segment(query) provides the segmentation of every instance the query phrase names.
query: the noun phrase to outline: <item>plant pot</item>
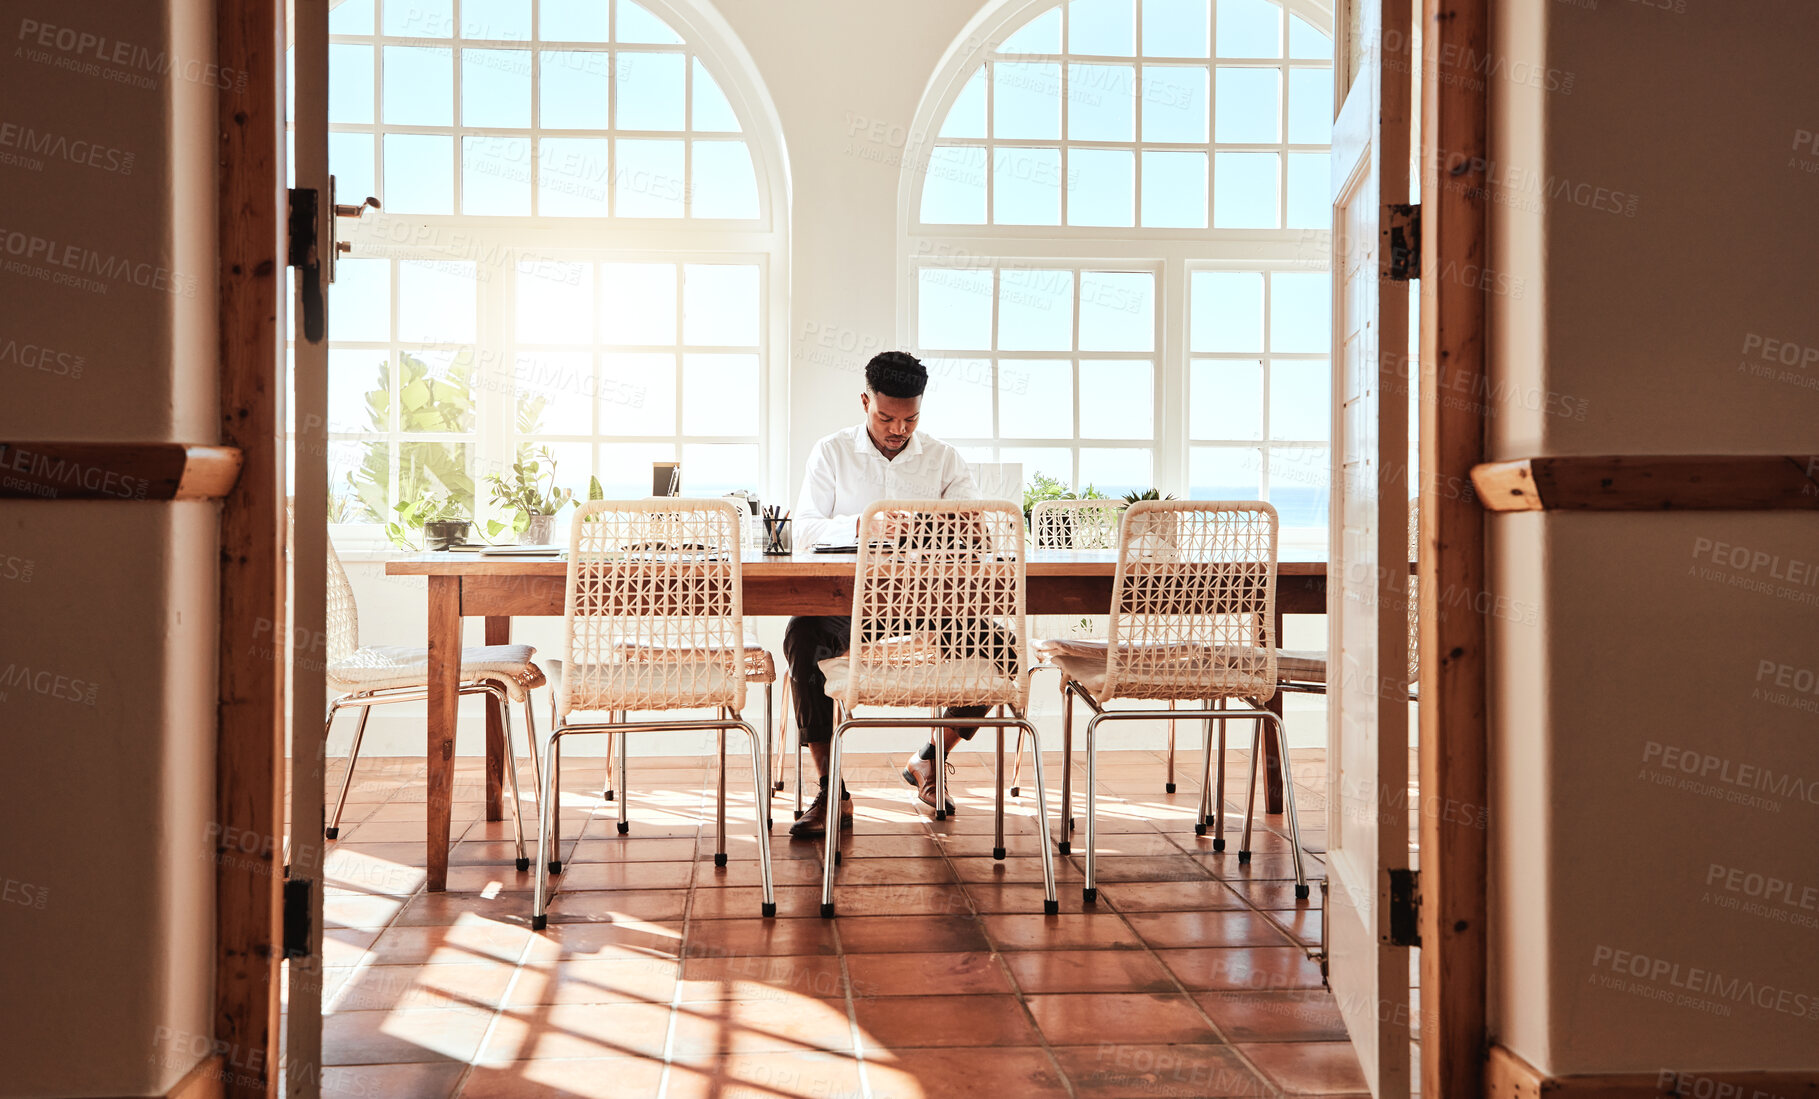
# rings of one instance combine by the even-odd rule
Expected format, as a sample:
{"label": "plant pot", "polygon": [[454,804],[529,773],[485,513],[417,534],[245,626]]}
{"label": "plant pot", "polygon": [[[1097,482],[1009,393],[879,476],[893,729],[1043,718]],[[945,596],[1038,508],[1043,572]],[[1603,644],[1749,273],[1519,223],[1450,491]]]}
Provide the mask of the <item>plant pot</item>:
{"label": "plant pot", "polygon": [[441,551],[466,542],[470,520],[438,520],[426,522],[423,526],[425,547],[428,551]]}
{"label": "plant pot", "polygon": [[530,514],[528,518],[528,526],[518,535],[517,545],[544,545],[552,543],[554,516],[546,514]]}

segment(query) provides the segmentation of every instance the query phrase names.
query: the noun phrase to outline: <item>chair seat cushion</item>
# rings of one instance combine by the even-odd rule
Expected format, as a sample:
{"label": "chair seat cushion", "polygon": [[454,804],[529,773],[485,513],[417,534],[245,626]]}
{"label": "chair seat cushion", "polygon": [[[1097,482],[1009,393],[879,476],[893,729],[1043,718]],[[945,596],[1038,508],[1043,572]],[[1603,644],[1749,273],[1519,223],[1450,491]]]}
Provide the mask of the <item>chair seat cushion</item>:
{"label": "chair seat cushion", "polygon": [[[429,648],[410,646],[367,646],[325,668],[328,686],[336,692],[347,693],[427,686],[429,674]],[[513,701],[522,701],[530,689],[544,685],[546,676],[532,660],[536,649],[523,644],[463,647],[459,677],[464,683],[485,679],[501,684]]]}
{"label": "chair seat cushion", "polygon": [[[748,683],[771,684],[777,679],[774,659],[761,643],[755,631],[748,628],[745,632],[744,645],[745,677]],[[709,650],[668,642],[622,642],[614,646],[614,651],[628,659],[672,660],[681,655],[698,655]]]}
{"label": "chair seat cushion", "polygon": [[1327,680],[1327,659],[1325,651],[1302,651],[1278,650],[1278,680],[1288,682],[1313,683],[1325,684]]}
{"label": "chair seat cushion", "polygon": [[[1033,641],[1033,647],[1047,659],[1065,656],[1105,661],[1110,647],[1109,640],[1071,637]],[[1181,643],[1141,643],[1121,642],[1120,652],[1140,651],[1147,654],[1185,658],[1202,656],[1208,648],[1204,645]]]}
{"label": "chair seat cushion", "polygon": [[[715,707],[732,704],[733,686],[722,661],[678,655],[675,659],[656,661],[629,660],[613,667],[626,671],[635,666],[638,674],[617,684],[611,692],[577,686],[569,699],[568,712],[580,711],[595,712],[620,710],[645,711]],[[561,660],[548,660],[545,664],[554,693],[560,703],[564,681],[570,671]]]}
{"label": "chair seat cushion", "polygon": [[[1051,660],[1067,679],[1075,681],[1096,701],[1102,704],[1114,698],[1145,699],[1211,700],[1221,698],[1251,698],[1266,700],[1275,694],[1276,683],[1250,672],[1236,669],[1208,671],[1199,661],[1178,676],[1148,675],[1141,679],[1122,677],[1114,694],[1107,694],[1107,659],[1103,648],[1097,656],[1059,655]],[[1245,649],[1246,656],[1254,656],[1255,650]],[[1204,651],[1196,646],[1195,656]]]}
{"label": "chair seat cushion", "polygon": [[[974,657],[953,659],[932,659],[910,663],[897,663],[868,669],[855,702],[861,705],[905,706],[1022,705],[1013,679],[990,660]],[[853,672],[851,657],[841,656],[819,662],[819,667],[826,680],[825,691],[830,698],[845,699]]]}

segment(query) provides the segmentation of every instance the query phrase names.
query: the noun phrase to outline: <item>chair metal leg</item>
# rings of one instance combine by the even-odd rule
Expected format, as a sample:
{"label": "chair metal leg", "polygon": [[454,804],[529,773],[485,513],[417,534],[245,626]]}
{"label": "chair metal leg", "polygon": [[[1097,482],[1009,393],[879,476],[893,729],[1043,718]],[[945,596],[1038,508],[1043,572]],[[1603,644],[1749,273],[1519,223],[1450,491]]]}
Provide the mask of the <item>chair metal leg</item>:
{"label": "chair metal leg", "polygon": [[1210,769],[1212,765],[1213,739],[1213,722],[1211,718],[1203,720],[1202,755],[1202,772],[1200,786],[1200,796],[1196,809],[1194,831],[1196,836],[1204,836],[1211,811],[1212,797],[1210,778]]}
{"label": "chair metal leg", "polygon": [[1251,854],[1250,846],[1252,831],[1256,788],[1262,752],[1263,725],[1260,721],[1256,724],[1252,744],[1245,812],[1245,819],[1239,854],[1239,863],[1249,863]]}
{"label": "chair metal leg", "polygon": [[556,768],[555,758],[558,751],[561,731],[559,726],[552,730],[545,752],[545,763],[542,768],[543,786],[541,797],[542,812],[538,830],[538,844],[533,902],[532,930],[544,930],[547,925],[548,874],[552,855],[557,853],[552,847],[552,830],[559,813],[557,792],[551,787]]}
{"label": "chair metal leg", "polygon": [[534,708],[528,692],[524,704],[526,724],[527,753],[532,767],[534,810],[535,814],[541,812],[541,791],[542,787],[540,755],[537,743],[537,733],[534,718]]}
{"label": "chair metal leg", "polygon": [[764,787],[760,804],[762,809],[762,817],[767,833],[772,825],[772,807],[774,790],[782,783],[773,784],[773,779],[769,767],[775,752],[775,725],[773,711],[773,685],[765,684],[764,758],[765,762]]}
{"label": "chair metal leg", "polygon": [[1288,744],[1284,724],[1272,714],[1268,718],[1259,720],[1259,730],[1266,721],[1275,728],[1283,774],[1284,808],[1289,820],[1290,837],[1296,874],[1295,896],[1299,899],[1309,898],[1309,887],[1303,865],[1303,856],[1299,837],[1298,822]]}
{"label": "chair metal leg", "polygon": [[[716,849],[714,861],[716,866],[722,868],[727,865],[726,844],[726,805],[727,783],[726,748],[726,730],[722,728],[716,730],[718,769],[716,793]],[[756,804],[762,826],[765,801],[762,790],[758,790],[759,798]],[[723,711],[726,717],[732,718],[732,712],[729,707]]]}
{"label": "chair metal leg", "polygon": [[1018,728],[1010,785],[1010,796],[1015,798],[1020,796],[1020,769],[1023,756],[1025,733],[1023,729]]}
{"label": "chair metal leg", "polygon": [[800,819],[804,813],[803,748],[799,738],[795,751],[795,798],[794,819]]}
{"label": "chair metal leg", "polygon": [[[364,730],[372,708],[369,704],[361,707],[355,734],[348,757],[342,785],[331,820],[325,831],[326,839],[338,839],[339,825],[351,787],[351,782],[363,739]],[[331,704],[328,723],[332,723],[335,706]],[[325,723],[325,743],[327,727]]]}
{"label": "chair metal leg", "polygon": [[[759,820],[757,834],[762,889],[761,916],[768,918],[775,917],[776,909],[770,852],[768,822]],[[770,792],[770,765],[766,746],[748,724],[742,726],[750,738],[752,755],[751,768],[755,794],[761,806]]]}
{"label": "chair metal leg", "polygon": [[945,820],[948,816],[945,807],[948,803],[946,794],[945,777],[947,752],[946,745],[946,729],[936,727],[933,739],[936,748],[935,759],[935,799],[934,816],[937,821]]}
{"label": "chair metal leg", "polygon": [[1086,794],[1086,828],[1085,880],[1083,890],[1083,900],[1087,903],[1096,903],[1097,898],[1095,868],[1096,778],[1096,730],[1102,715],[1096,713],[1087,723],[1085,738],[1085,748],[1087,759]]}
{"label": "chair metal leg", "polygon": [[[1215,852],[1223,851],[1227,845],[1224,837],[1225,827],[1225,815],[1223,798],[1225,781],[1227,740],[1226,721],[1221,718],[1216,720],[1217,732],[1216,781],[1215,800],[1211,810],[1215,830],[1213,848]],[[1219,707],[1224,709],[1224,702],[1220,701]]]}
{"label": "chair metal leg", "polygon": [[[823,918],[832,918],[835,914],[833,895],[833,882],[835,861],[838,853],[841,819],[838,794],[842,788],[841,766],[842,744],[842,732],[838,723],[830,740],[828,784],[826,788],[828,800],[826,815],[825,844],[821,906],[820,913]],[[837,711],[837,718],[843,723],[843,711]]]}
{"label": "chair metal leg", "polygon": [[1004,834],[1005,786],[1005,760],[1004,727],[1000,726],[996,729],[994,778],[995,782],[995,806],[993,859],[1002,861],[1007,855]]}
{"label": "chair metal leg", "polygon": [[[1176,744],[1177,722],[1171,719],[1168,723],[1165,791],[1170,794],[1175,793],[1177,788],[1175,777],[1176,773]],[[1168,707],[1171,711],[1176,709],[1176,701],[1172,699],[1168,701]]]}
{"label": "chair metal leg", "polygon": [[503,743],[507,773],[513,806],[514,831],[516,847],[516,868],[521,872],[529,869],[528,858],[526,854],[521,797],[515,755],[512,745],[512,728],[509,699],[503,692],[492,693],[492,700],[499,710],[503,731]]}
{"label": "chair metal leg", "polygon": [[1063,773],[1061,777],[1061,799],[1059,817],[1059,839],[1057,845],[1058,853],[1065,855],[1070,853],[1072,828],[1071,806],[1073,698],[1064,681],[1061,694],[1063,750]]}
{"label": "chair metal leg", "polygon": [[[618,733],[615,738],[618,743],[619,757],[619,779],[618,784],[621,795],[618,800],[619,818],[617,825],[617,834],[624,835],[629,834],[628,802],[629,798],[628,754],[628,736],[624,733]],[[617,718],[622,722],[626,719],[626,712],[620,711]],[[612,761],[609,753],[607,767],[610,773]]]}
{"label": "chair metal leg", "polygon": [[546,789],[553,789],[553,795],[546,795],[544,804],[549,815],[552,850],[547,867],[550,874],[558,874],[562,871],[560,818],[561,806],[561,766],[559,746],[552,732],[551,746],[545,762]]}
{"label": "chair metal leg", "polygon": [[[776,736],[772,737],[767,724],[767,756],[771,770],[767,772],[774,792],[782,792],[785,788],[784,769],[787,759],[786,754],[781,750],[791,726],[791,683],[786,674],[782,679],[777,695],[778,704],[775,711]],[[767,716],[771,709],[771,687],[767,684],[766,693]]]}
{"label": "chair metal leg", "polygon": [[[620,739],[619,734],[606,733],[606,764],[602,795],[603,801],[612,802],[616,800],[616,793],[613,781],[613,772],[612,763],[616,741]],[[622,720],[615,710],[611,719],[615,721]]]}
{"label": "chair metal leg", "polygon": [[1046,806],[1046,787],[1044,782],[1042,757],[1039,736],[1033,725],[1025,722],[1031,743],[1038,813],[1038,833],[1045,880],[1045,893],[1044,910],[1046,915],[1058,913],[1058,899],[1056,890],[1054,870],[1054,856],[1047,841],[1050,834]]}

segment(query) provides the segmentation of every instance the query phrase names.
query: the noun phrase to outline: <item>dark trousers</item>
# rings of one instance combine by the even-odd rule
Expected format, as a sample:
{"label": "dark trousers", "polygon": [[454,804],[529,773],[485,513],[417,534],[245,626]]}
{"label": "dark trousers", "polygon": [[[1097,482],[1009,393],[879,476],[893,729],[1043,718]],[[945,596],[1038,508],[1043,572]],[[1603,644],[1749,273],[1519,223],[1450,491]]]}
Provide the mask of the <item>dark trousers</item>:
{"label": "dark trousers", "polygon": [[[834,704],[825,691],[825,679],[818,665],[820,661],[846,655],[851,637],[851,619],[847,617],[823,616],[795,616],[787,622],[782,647],[791,678],[797,724],[802,744],[825,743],[831,739],[834,726]],[[958,718],[983,717],[991,708],[985,706],[949,707],[943,716]],[[977,728],[958,728],[957,732],[964,739],[971,739]]]}

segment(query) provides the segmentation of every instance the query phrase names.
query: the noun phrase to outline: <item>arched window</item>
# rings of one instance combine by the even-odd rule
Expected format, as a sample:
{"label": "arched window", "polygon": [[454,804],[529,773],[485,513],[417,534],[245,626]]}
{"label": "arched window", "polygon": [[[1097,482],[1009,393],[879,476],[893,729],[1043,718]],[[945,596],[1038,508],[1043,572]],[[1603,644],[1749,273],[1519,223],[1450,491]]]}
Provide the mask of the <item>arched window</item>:
{"label": "arched window", "polygon": [[330,163],[342,202],[379,194],[385,209],[352,227],[352,248],[331,291],[331,520],[386,522],[397,505],[439,490],[493,518],[484,476],[545,447],[557,458],[557,483],[584,496],[591,476],[611,495],[647,495],[653,461],[682,461],[686,491],[704,494],[759,487],[772,456],[765,442],[773,394],[773,312],[785,295],[786,201],[779,126],[749,66],[716,15],[653,0],[430,0],[344,0],[330,12]]}
{"label": "arched window", "polygon": [[1327,504],[1330,192],[1328,155],[1334,107],[1329,16],[1312,3],[1263,0],[1068,0],[1009,6],[982,17],[950,54],[913,127],[903,186],[906,328],[935,377],[924,423],[980,459],[1022,462],[1026,480],[1038,472],[1114,494],[1154,487],[1183,496],[1271,499],[1299,538],[1323,537]]}

